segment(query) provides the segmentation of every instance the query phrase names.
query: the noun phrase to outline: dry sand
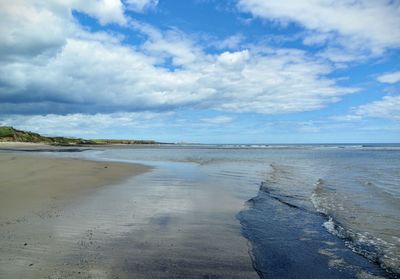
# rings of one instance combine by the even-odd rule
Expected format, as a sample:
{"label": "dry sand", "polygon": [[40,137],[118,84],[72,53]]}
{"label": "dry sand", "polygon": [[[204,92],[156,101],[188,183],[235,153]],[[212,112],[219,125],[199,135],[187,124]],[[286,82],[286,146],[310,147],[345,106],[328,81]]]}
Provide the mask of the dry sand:
{"label": "dry sand", "polygon": [[130,176],[145,172],[149,168],[141,165],[87,161],[82,160],[50,158],[42,156],[36,156],[14,153],[0,153],[0,224],[16,221],[28,217],[33,214],[43,214],[59,207],[69,200],[93,189],[121,181]]}

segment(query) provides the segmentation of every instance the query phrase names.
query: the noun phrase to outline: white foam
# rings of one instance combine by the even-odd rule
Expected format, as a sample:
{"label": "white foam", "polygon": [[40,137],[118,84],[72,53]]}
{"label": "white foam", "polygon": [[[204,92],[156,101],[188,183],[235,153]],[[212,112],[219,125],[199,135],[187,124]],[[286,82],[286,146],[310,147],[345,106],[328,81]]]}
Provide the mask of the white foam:
{"label": "white foam", "polygon": [[338,235],[338,233],[335,228],[335,224],[332,218],[329,218],[329,220],[323,223],[323,225],[331,234]]}

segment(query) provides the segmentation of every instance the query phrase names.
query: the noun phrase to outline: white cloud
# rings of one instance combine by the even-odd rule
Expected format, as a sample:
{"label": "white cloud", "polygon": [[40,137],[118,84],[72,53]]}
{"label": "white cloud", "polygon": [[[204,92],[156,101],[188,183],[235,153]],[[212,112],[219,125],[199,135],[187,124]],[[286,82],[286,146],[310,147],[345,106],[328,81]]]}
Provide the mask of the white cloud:
{"label": "white cloud", "polygon": [[380,82],[384,83],[388,83],[392,84],[395,83],[400,82],[400,71],[396,71],[398,72],[393,72],[384,74],[379,76],[377,79]]}
{"label": "white cloud", "polygon": [[124,7],[120,0],[105,0],[89,1],[71,0],[69,1],[64,1],[67,3],[69,2],[69,7],[88,14],[98,19],[101,24],[104,25],[110,23],[126,24],[126,19],[124,15]]}
{"label": "white cloud", "polygon": [[[58,9],[54,11],[49,10],[47,6],[38,4],[34,5],[26,1],[16,0],[11,3],[4,1],[0,1],[0,56],[2,59],[16,55],[37,55],[47,51],[53,51],[62,46],[65,42],[65,34],[70,33],[74,28],[67,24],[70,22],[68,12],[62,9]],[[74,25],[71,21],[73,27]]]}
{"label": "white cloud", "polygon": [[337,47],[328,47],[318,53],[318,56],[329,60],[336,63],[341,63],[343,64],[354,61],[364,61],[369,58],[371,57],[369,52],[366,52],[354,49],[345,49]]}
{"label": "white cloud", "polygon": [[98,19],[101,24],[104,25],[110,23],[116,23],[124,26],[127,22],[127,18],[124,13],[125,10],[131,10],[137,12],[143,12],[148,9],[156,7],[158,4],[158,0],[99,0],[93,1],[71,0],[58,0],[55,2],[65,3],[63,4],[72,9],[80,11],[88,14]]}
{"label": "white cloud", "polygon": [[[266,52],[249,52],[249,56],[244,64],[236,63],[234,68],[233,66],[220,63],[215,65],[215,73],[211,76],[209,81],[214,82],[215,86],[225,99],[220,108],[233,111],[252,112],[267,113],[267,114],[314,110],[321,108],[330,103],[338,101],[340,95],[352,93],[355,89],[337,87],[333,81],[323,77],[325,73],[329,73],[332,68],[314,58],[309,57],[304,53],[296,50],[282,49],[271,49]],[[229,73],[226,69],[232,69]],[[243,53],[239,56],[243,57]]]}
{"label": "white cloud", "polygon": [[156,127],[171,117],[174,113],[157,113],[146,111],[142,112],[119,113],[103,114],[100,113],[91,115],[85,114],[76,114],[58,115],[54,114],[29,116],[19,115],[11,115],[0,117],[0,125],[12,126],[19,129],[32,131],[52,136],[74,136],[79,135],[91,137],[95,137],[99,134],[107,134],[111,135],[117,131],[127,133],[133,133],[138,129]]}
{"label": "white cloud", "polygon": [[242,50],[244,51],[230,52],[224,52],[218,56],[217,61],[224,65],[236,65],[245,63],[249,58],[249,51],[247,50]]}
{"label": "white cloud", "polygon": [[210,124],[214,124],[218,125],[231,123],[233,120],[233,118],[232,117],[224,116],[215,116],[217,117],[207,118],[202,118],[201,121]]}
{"label": "white cloud", "polygon": [[[188,107],[199,109],[211,109],[238,112],[254,112],[268,114],[300,112],[320,109],[331,103],[339,101],[342,95],[353,93],[356,89],[337,86],[335,79],[327,77],[334,69],[323,60],[299,50],[270,48],[256,46],[240,51],[207,54],[197,42],[182,32],[172,29],[163,32],[151,26],[128,19],[129,26],[145,35],[143,44],[134,46],[123,44],[116,37],[106,33],[89,33],[80,26],[71,15],[72,9],[78,8],[98,15],[105,22],[115,20],[111,12],[109,17],[73,2],[61,1],[39,6],[30,1],[17,1],[15,5],[9,4],[5,10],[1,10],[0,26],[4,27],[6,34],[0,42],[0,90],[0,110],[3,114],[12,113],[58,113],[135,111],[142,110],[171,110],[175,108]],[[51,25],[51,29],[46,29],[46,25]]]}
{"label": "white cloud", "polygon": [[[354,43],[362,47],[368,47],[374,52],[380,52],[386,48],[395,48],[400,47],[400,6],[398,1],[378,0],[340,0],[336,1],[316,0],[305,0],[301,1],[295,0],[282,1],[264,0],[238,0],[238,6],[241,10],[252,13],[255,16],[267,19],[278,21],[282,23],[291,22],[295,22],[300,24],[306,28],[321,34],[336,34],[346,38],[342,44],[347,47],[350,43]],[[316,38],[320,41],[325,38]],[[308,41],[315,41],[315,38]]]}
{"label": "white cloud", "polygon": [[400,120],[400,95],[388,95],[379,100],[375,101],[367,104],[352,108],[351,113],[347,115],[334,117],[333,120],[346,121],[356,121],[361,120],[365,118],[382,118],[392,120]]}
{"label": "white cloud", "polygon": [[387,95],[380,100],[364,105],[358,107],[354,110],[356,115],[359,115],[363,117],[375,117],[400,120],[400,95]]}
{"label": "white cloud", "polygon": [[73,0],[38,1],[20,0],[16,0],[11,2],[4,1],[0,1],[0,59],[11,59],[19,60],[23,56],[29,60],[38,55],[52,56],[64,46],[68,37],[81,36],[85,32],[74,19],[72,15],[72,11],[79,11],[90,15],[98,19],[101,24],[113,23],[126,24],[126,19],[123,12],[123,6],[119,0],[82,1]]}
{"label": "white cloud", "polygon": [[315,32],[311,32],[303,35],[303,43],[306,45],[320,45],[324,44],[329,40],[333,38],[333,35],[328,33],[321,33]]}
{"label": "white cloud", "polygon": [[162,61],[168,58],[172,58],[172,64],[181,66],[192,63],[203,56],[201,49],[194,44],[185,34],[176,30],[170,30],[163,32],[149,25],[137,21],[131,20],[130,23],[131,27],[141,32],[147,36],[147,41],[141,46],[141,50],[154,57],[160,58]]}
{"label": "white cloud", "polygon": [[212,43],[212,45],[219,49],[234,49],[238,48],[244,39],[245,37],[241,34],[237,34],[228,37],[222,40],[219,40]]}
{"label": "white cloud", "polygon": [[101,24],[104,25],[110,23],[116,23],[124,26],[127,22],[127,18],[124,13],[125,10],[131,10],[137,12],[142,12],[149,8],[153,8],[158,5],[158,0],[124,0],[126,1],[118,0],[99,0],[93,1],[71,0],[61,1],[63,0],[57,0],[60,2],[71,8],[88,14],[98,19]]}

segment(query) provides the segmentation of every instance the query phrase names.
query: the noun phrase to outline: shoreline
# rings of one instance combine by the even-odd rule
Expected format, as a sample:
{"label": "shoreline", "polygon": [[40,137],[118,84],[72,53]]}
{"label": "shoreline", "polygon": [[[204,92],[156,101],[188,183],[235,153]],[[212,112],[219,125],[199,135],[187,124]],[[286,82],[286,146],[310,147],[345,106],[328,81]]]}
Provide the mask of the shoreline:
{"label": "shoreline", "polygon": [[[38,197],[33,188],[15,194],[19,198],[2,198],[9,203],[8,214],[19,207],[32,214],[25,218],[26,214],[19,212],[20,218],[8,223],[0,223],[0,278],[42,278],[46,277],[69,278],[133,278],[196,278],[259,278],[250,260],[248,243],[241,233],[241,226],[235,215],[243,206],[241,199],[231,194],[229,185],[213,186],[219,183],[211,179],[195,165],[183,163],[173,163],[147,171],[153,168],[140,165],[48,157],[39,153],[2,151],[0,155],[0,165],[7,165],[9,169],[0,168],[0,175],[8,176],[9,181],[16,182],[12,175],[23,178],[22,186],[32,184],[31,174],[46,176],[47,186],[65,183],[55,173],[59,170],[66,179],[80,180],[89,179],[91,184],[83,189],[79,185]],[[99,178],[107,170],[113,170],[107,179],[113,183],[107,183]],[[1,208],[7,206],[0,200],[0,215],[6,213]],[[147,172],[143,175],[132,176],[134,169],[136,174]],[[205,184],[196,183],[205,179],[209,182]],[[115,183],[114,187],[100,187]],[[130,179],[123,180],[124,173]],[[7,190],[1,185],[0,192]],[[71,175],[73,169],[78,176]],[[96,177],[94,184],[90,177]],[[39,205],[31,201],[41,201]]]}
{"label": "shoreline", "polygon": [[[0,186],[0,224],[8,223],[24,219],[34,214],[49,214],[59,208],[78,197],[87,193],[105,186],[119,183],[133,176],[149,171],[152,167],[136,164],[92,161],[81,159],[48,157],[41,155],[11,150],[0,152],[0,175],[2,182]],[[43,148],[43,144],[39,146],[35,144],[35,148]],[[19,143],[18,147],[29,146],[33,146],[30,144],[21,146]],[[17,147],[13,144],[13,148]]]}
{"label": "shoreline", "polygon": [[[260,187],[259,194],[248,201],[248,208],[240,212],[238,216],[243,228],[243,236],[249,241],[251,257],[255,269],[261,278],[280,278],[282,274],[288,274],[288,278],[310,278],[338,278],[342,279],[361,278],[374,278],[378,279],[389,278],[397,278],[397,274],[386,268],[379,262],[367,257],[352,249],[352,239],[329,232],[323,225],[330,220],[328,215],[309,210],[276,193],[272,194],[266,188]],[[310,263],[314,263],[312,268],[303,268]],[[265,222],[259,222],[263,217]]]}

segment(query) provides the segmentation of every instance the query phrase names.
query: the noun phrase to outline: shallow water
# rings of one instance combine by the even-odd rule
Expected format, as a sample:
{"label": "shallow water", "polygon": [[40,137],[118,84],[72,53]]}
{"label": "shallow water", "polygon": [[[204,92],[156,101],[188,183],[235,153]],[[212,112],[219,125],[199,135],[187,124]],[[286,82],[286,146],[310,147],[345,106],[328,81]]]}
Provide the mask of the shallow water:
{"label": "shallow water", "polygon": [[[282,218],[289,218],[294,207],[304,219],[306,214],[322,213],[312,220],[313,226],[318,228],[320,234],[327,232],[340,239],[348,250],[361,255],[387,271],[387,276],[397,276],[400,272],[400,150],[398,146],[378,145],[362,146],[358,145],[350,146],[308,146],[200,146],[196,147],[135,149],[129,151],[113,150],[100,151],[94,156],[104,158],[134,159],[143,162],[156,160],[161,161],[189,162],[197,164],[208,176],[217,178],[222,183],[230,185],[233,192],[242,200],[262,184],[263,193],[285,205],[284,210],[288,211],[283,214]],[[367,265],[356,263],[347,263],[359,274],[368,269]],[[262,224],[263,230],[268,230],[271,223]],[[344,260],[342,256],[335,255],[337,262]],[[271,211],[261,213],[271,215]],[[358,264],[360,268],[354,268]]]}
{"label": "shallow water", "polygon": [[[53,242],[40,241],[44,246],[36,245],[27,258],[15,256],[24,266],[37,253],[50,258],[55,270],[67,272],[72,277],[83,271],[87,275],[109,278],[111,274],[144,276],[167,277],[172,274],[176,277],[223,278],[248,278],[253,276],[251,263],[261,278],[372,278],[371,275],[397,278],[400,271],[400,152],[399,146],[337,146],[333,145],[319,146],[308,145],[302,146],[206,146],[196,146],[122,147],[102,148],[76,153],[52,153],[47,155],[144,163],[155,167],[153,172],[134,178],[131,182],[103,189],[94,195],[79,200],[58,217],[31,223],[32,229],[42,229],[53,238]],[[1,247],[9,252],[16,247]],[[249,242],[249,257],[245,237]],[[0,265],[7,262],[3,256]],[[55,250],[51,254],[42,251]]]}

